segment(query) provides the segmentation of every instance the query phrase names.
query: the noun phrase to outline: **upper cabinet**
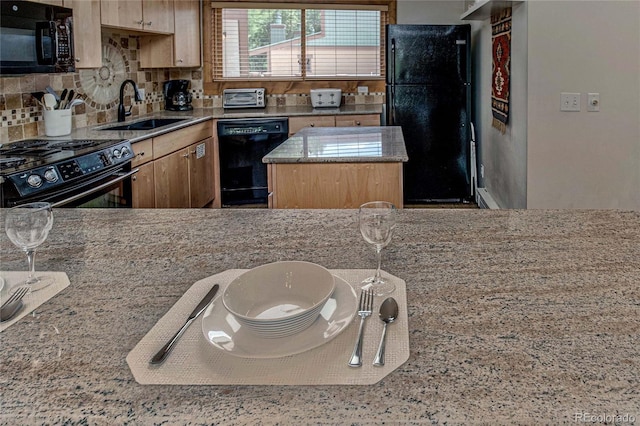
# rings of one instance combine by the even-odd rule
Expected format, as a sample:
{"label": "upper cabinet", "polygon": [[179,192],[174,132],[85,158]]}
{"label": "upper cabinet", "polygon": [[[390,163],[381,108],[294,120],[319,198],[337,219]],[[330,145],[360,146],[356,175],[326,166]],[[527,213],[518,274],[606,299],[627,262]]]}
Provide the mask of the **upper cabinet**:
{"label": "upper cabinet", "polygon": [[172,36],[144,36],[140,38],[140,65],[143,68],[199,67],[201,63],[200,8],[199,0],[176,0],[174,4],[175,24],[177,31]]}
{"label": "upper cabinet", "polygon": [[74,30],[74,52],[76,63],[76,68],[100,68],[102,64],[101,32],[94,30],[100,27],[100,0],[65,0],[65,6],[73,8]]}
{"label": "upper cabinet", "polygon": [[108,27],[122,28],[137,31],[168,34],[174,33],[174,16],[173,12],[174,0],[101,0],[101,24]]}

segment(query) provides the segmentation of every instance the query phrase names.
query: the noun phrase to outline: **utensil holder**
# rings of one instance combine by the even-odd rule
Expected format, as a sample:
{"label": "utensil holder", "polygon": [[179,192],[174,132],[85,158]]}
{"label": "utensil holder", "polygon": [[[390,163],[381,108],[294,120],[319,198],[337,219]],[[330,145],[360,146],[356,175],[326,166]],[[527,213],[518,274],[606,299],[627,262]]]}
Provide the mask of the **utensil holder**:
{"label": "utensil holder", "polygon": [[64,109],[60,110],[43,110],[45,133],[46,136],[61,136],[70,134],[72,129],[72,111],[69,109]]}

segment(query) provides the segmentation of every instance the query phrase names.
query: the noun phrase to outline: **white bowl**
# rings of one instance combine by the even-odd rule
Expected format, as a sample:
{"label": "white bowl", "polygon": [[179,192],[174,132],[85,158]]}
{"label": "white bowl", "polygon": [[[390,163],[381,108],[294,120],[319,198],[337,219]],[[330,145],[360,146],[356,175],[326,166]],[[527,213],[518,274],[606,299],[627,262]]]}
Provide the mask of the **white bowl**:
{"label": "white bowl", "polygon": [[309,262],[297,261],[283,261],[263,265],[250,270],[240,275],[229,284],[223,293],[222,301],[225,308],[250,329],[257,332],[263,331],[268,334],[270,329],[278,334],[287,329],[299,331],[313,323],[324,305],[335,289],[334,277],[326,268]]}

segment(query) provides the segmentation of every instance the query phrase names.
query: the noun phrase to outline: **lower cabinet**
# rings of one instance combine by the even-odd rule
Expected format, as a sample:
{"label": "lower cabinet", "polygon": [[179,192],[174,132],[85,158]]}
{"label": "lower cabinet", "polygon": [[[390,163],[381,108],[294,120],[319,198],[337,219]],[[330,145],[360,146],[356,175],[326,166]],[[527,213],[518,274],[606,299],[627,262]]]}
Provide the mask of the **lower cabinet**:
{"label": "lower cabinet", "polygon": [[201,208],[213,202],[216,194],[215,158],[212,120],[184,128],[133,144],[133,150],[136,155],[132,163],[132,168],[138,168],[138,172],[133,175],[131,180],[132,200],[132,208]]}
{"label": "lower cabinet", "polygon": [[269,199],[269,207],[283,209],[312,209],[357,208],[362,204],[370,201],[383,200],[391,202],[399,208],[403,208],[403,179],[401,162],[374,162],[370,163],[268,163]]}
{"label": "lower cabinet", "polygon": [[203,207],[214,199],[213,158],[213,138],[209,138],[154,161],[155,197],[156,208],[176,208]]}

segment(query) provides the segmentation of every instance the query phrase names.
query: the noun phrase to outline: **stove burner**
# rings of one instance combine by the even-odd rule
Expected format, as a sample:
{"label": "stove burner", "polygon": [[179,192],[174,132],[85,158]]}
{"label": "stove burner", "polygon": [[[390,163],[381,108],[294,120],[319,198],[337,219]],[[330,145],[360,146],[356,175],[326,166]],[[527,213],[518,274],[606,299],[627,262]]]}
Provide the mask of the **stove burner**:
{"label": "stove burner", "polygon": [[10,157],[6,158],[0,158],[0,169],[2,169],[16,167],[26,162],[26,159],[21,157]]}
{"label": "stove burner", "polygon": [[46,140],[42,140],[34,139],[33,140],[29,140],[19,141],[11,143],[9,150],[10,149],[20,149],[35,148],[45,146],[50,142]]}
{"label": "stove burner", "polygon": [[50,143],[49,148],[58,148],[64,150],[71,150],[90,147],[98,145],[103,142],[99,140],[69,140],[65,141],[51,144]]}

